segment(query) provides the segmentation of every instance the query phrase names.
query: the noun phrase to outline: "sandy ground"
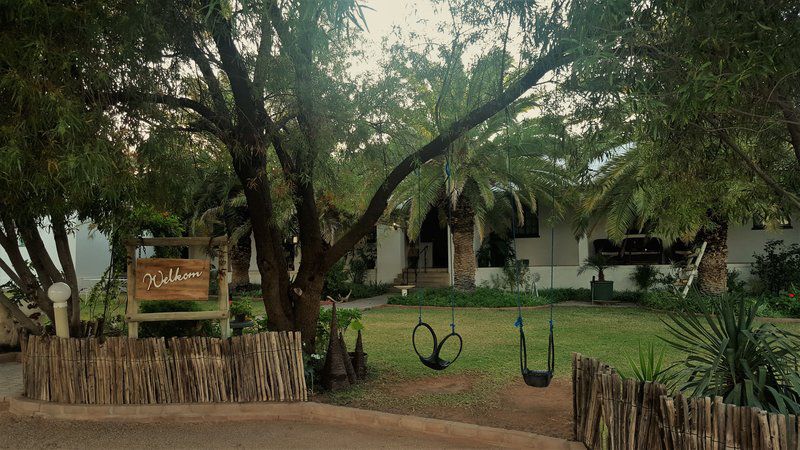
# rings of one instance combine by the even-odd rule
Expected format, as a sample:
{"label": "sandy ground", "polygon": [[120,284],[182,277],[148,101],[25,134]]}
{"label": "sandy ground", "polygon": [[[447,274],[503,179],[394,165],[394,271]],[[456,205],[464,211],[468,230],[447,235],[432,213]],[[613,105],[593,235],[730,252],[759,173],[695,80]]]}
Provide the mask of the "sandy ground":
{"label": "sandy ground", "polygon": [[[489,405],[485,404],[478,407],[457,406],[447,407],[441,405],[418,408],[411,410],[403,406],[404,402],[389,402],[377,407],[368,400],[352,402],[349,406],[371,409],[381,409],[388,412],[434,418],[500,428],[512,429],[565,439],[572,439],[573,431],[571,381],[555,379],[547,389],[531,388],[519,379],[499,390],[497,401]],[[456,375],[416,380],[412,383],[387,383],[380,388],[385,394],[399,399],[408,397],[467,392],[473,389],[474,379],[466,375]]]}
{"label": "sandy ground", "polygon": [[337,448],[379,449],[424,448],[478,448],[468,442],[438,439],[393,432],[345,427],[288,422],[172,423],[79,422],[16,417],[7,413],[0,413],[0,448],[72,448],[91,449],[144,448],[148,449],[167,448],[219,449],[224,448],[291,448],[296,449]]}

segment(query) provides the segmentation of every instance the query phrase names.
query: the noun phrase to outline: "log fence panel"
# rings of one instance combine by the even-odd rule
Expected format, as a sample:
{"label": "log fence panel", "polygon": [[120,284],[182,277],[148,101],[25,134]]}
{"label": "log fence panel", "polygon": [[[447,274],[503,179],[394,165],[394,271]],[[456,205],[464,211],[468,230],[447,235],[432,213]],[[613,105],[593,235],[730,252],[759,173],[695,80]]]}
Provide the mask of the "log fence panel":
{"label": "log fence panel", "polygon": [[78,404],[126,404],[240,402],[263,401],[306,401],[307,397],[299,332],[280,332],[238,336],[226,340],[206,337],[137,339],[111,336],[102,343],[95,338],[71,339],[48,336],[30,336],[25,343],[23,359],[24,396],[37,400]]}

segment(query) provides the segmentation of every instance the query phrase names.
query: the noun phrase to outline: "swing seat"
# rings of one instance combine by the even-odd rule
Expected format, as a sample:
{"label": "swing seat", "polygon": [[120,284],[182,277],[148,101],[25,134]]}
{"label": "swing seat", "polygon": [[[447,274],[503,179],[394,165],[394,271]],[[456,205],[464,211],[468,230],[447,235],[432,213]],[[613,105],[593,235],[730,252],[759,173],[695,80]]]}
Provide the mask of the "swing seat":
{"label": "swing seat", "polygon": [[552,380],[554,372],[555,353],[553,333],[552,320],[550,326],[550,332],[548,342],[548,347],[547,370],[530,370],[527,366],[527,347],[526,340],[521,321],[518,319],[520,346],[520,371],[524,381],[529,386],[539,388],[544,388],[548,387]]}
{"label": "swing seat", "polygon": [[522,375],[526,385],[533,387],[542,388],[548,387],[553,378],[553,374],[551,371],[543,370],[530,370],[526,368],[522,371]]}
{"label": "swing seat", "polygon": [[[463,340],[461,336],[453,331],[449,334],[440,342],[438,342],[436,334],[430,325],[424,322],[419,322],[412,332],[412,342],[414,350],[422,363],[427,367],[434,370],[440,371],[445,369],[458,359],[463,347]],[[433,340],[433,350],[431,354],[427,356],[420,354],[416,344],[416,337],[417,331],[421,328],[427,329]],[[440,356],[441,351],[447,341],[452,338],[458,339],[459,347],[456,356],[451,360],[442,359]]]}

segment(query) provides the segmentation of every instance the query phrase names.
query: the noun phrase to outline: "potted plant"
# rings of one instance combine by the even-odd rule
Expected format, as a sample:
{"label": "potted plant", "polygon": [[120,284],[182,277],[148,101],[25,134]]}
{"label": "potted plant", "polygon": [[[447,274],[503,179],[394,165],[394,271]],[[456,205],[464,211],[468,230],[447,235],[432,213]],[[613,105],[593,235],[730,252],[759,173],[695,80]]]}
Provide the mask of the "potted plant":
{"label": "potted plant", "polygon": [[251,302],[247,299],[239,299],[231,302],[229,310],[229,314],[235,319],[230,322],[230,325],[234,332],[234,335],[241,335],[244,328],[248,328],[254,326],[254,322],[250,320],[253,316],[253,308]]}
{"label": "potted plant", "polygon": [[596,254],[585,259],[583,264],[578,268],[578,276],[588,270],[593,270],[597,272],[597,279],[593,278],[591,283],[592,301],[596,301],[607,302],[612,300],[613,296],[613,281],[606,281],[604,271],[614,268],[613,263],[606,257],[601,254]]}

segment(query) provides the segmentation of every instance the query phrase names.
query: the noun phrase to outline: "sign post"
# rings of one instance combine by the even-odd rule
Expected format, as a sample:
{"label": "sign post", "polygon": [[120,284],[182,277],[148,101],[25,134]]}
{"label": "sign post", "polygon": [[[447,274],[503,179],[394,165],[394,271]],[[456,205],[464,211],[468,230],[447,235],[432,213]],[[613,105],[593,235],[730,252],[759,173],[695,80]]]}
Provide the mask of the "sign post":
{"label": "sign post", "polygon": [[[219,320],[222,339],[230,336],[227,271],[228,259],[227,236],[213,238],[197,237],[153,238],[144,238],[125,241],[128,256],[127,261],[128,298],[125,318],[128,323],[128,337],[137,338],[139,323],[149,321],[193,320]],[[179,300],[184,301],[209,301],[210,259],[136,258],[136,249],[140,246],[198,246],[207,244],[209,248],[218,248],[218,309],[210,311],[145,313],[139,313],[139,301]]]}

